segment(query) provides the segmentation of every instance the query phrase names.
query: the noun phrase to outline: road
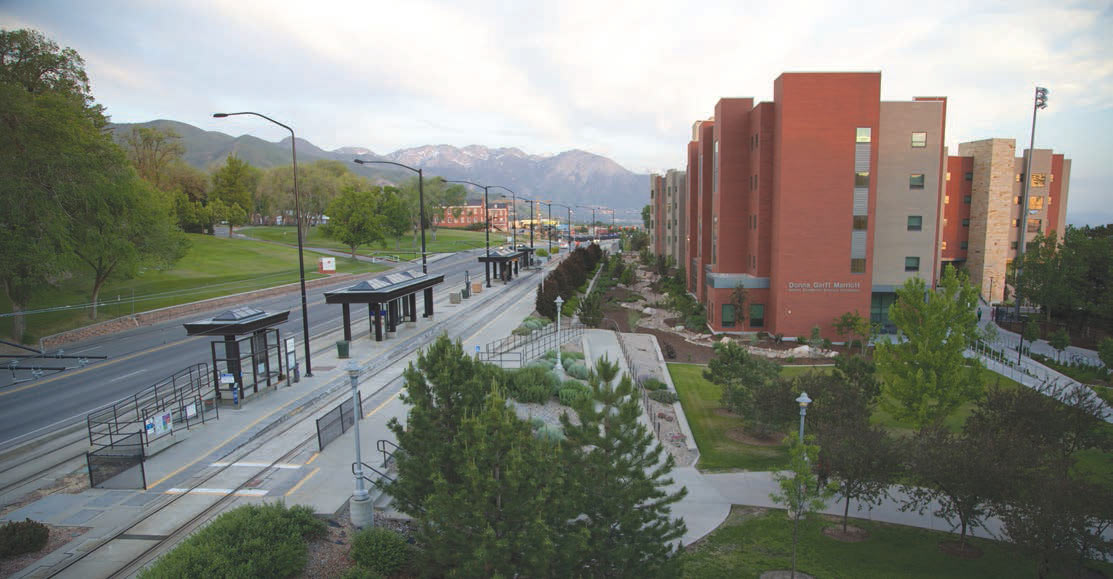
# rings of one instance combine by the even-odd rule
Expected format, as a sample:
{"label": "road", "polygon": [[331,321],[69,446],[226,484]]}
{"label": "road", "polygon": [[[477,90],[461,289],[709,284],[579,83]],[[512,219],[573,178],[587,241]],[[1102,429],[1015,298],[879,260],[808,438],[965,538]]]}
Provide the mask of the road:
{"label": "road", "polygon": [[[211,361],[210,343],[214,337],[187,337],[182,322],[208,317],[209,313],[137,329],[66,346],[65,353],[109,356],[107,360],[23,383],[14,383],[11,373],[4,372],[0,382],[0,449],[83,420],[86,414],[94,409],[135,393],[192,364]],[[457,253],[428,263],[429,273],[445,275],[445,282],[435,290],[462,289],[465,271],[470,271],[472,281],[482,279],[483,269],[476,259],[483,249]],[[298,341],[298,357],[303,366],[302,323],[299,292],[294,291],[282,296],[263,299],[246,304],[269,312],[290,310],[289,320],[278,327],[283,337],[295,337]],[[315,337],[341,327],[340,306],[324,304],[323,292],[353,284],[350,279],[335,286],[312,289],[308,293],[310,336]],[[420,263],[401,263],[399,269],[420,268]],[[353,331],[360,332],[360,324],[353,323]],[[317,342],[314,349],[326,346]],[[23,379],[28,372],[19,372]]]}

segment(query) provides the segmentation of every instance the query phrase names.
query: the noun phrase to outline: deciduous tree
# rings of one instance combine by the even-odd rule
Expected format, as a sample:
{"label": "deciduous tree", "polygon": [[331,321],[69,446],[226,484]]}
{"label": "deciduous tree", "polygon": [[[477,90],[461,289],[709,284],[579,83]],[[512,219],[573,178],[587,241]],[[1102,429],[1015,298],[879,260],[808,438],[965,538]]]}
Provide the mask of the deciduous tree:
{"label": "deciduous tree", "polygon": [[128,158],[135,167],[138,175],[160,190],[170,190],[170,170],[173,164],[179,161],[185,151],[180,135],[172,129],[166,128],[134,126],[122,139]]}
{"label": "deciduous tree", "polygon": [[384,241],[386,232],[385,219],[380,210],[382,203],[382,194],[378,191],[360,190],[350,186],[328,205],[329,222],[321,229],[325,235],[349,247],[352,259],[356,259],[356,250],[359,246]]}
{"label": "deciduous tree", "polygon": [[228,156],[224,165],[217,169],[212,176],[213,187],[210,195],[212,199],[222,201],[228,208],[225,218],[229,221],[231,235],[233,226],[243,223],[243,219],[235,219],[242,214],[231,209],[237,205],[245,218],[246,212],[254,207],[252,199],[261,175],[260,171],[239,158],[234,154]]}
{"label": "deciduous tree", "polygon": [[854,312],[846,312],[834,320],[833,326],[837,334],[844,338],[849,350],[854,339],[857,338],[860,342],[860,352],[864,351],[865,346],[865,342],[869,336],[870,330],[869,320],[862,317],[856,309]]}
{"label": "deciduous tree", "polygon": [[938,424],[961,405],[977,396],[981,389],[980,363],[965,358],[964,352],[976,337],[975,308],[978,290],[950,265],[946,267],[938,290],[929,290],[921,277],[910,278],[897,291],[897,300],[890,309],[889,316],[901,333],[898,341],[882,341],[876,345],[875,359],[889,398],[883,399],[882,405],[900,419],[909,421],[919,428]]}
{"label": "deciduous tree", "polygon": [[776,364],[763,358],[752,355],[743,347],[731,340],[723,340],[714,345],[715,356],[708,362],[708,368],[702,373],[705,379],[723,388],[722,401],[723,405],[741,416],[745,416],[752,406],[754,389],[764,387],[778,378],[780,369]]}
{"label": "deciduous tree", "polygon": [[797,555],[798,535],[798,525],[800,520],[810,513],[824,509],[828,500],[833,496],[836,488],[833,482],[822,486],[813,470],[819,455],[819,446],[814,443],[814,437],[808,437],[802,442],[797,434],[793,433],[786,441],[790,461],[788,471],[774,473],[773,477],[780,490],[769,495],[772,501],[784,505],[793,521],[792,550],[792,574],[795,575]]}

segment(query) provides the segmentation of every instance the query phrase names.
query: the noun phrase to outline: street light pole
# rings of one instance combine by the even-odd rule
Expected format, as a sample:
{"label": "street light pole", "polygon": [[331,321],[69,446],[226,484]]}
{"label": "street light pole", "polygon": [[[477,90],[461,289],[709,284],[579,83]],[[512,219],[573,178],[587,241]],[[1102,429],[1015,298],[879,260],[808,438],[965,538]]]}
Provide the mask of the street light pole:
{"label": "street light pole", "polygon": [[355,489],[350,504],[350,516],[352,524],[357,528],[363,528],[373,525],[373,507],[364,483],[364,475],[361,454],[360,422],[362,417],[359,401],[358,380],[360,372],[360,365],[354,360],[349,360],[345,368],[350,379],[353,420],[353,431],[355,443],[355,462],[353,470],[355,481]]}
{"label": "street light pole", "polygon": [[812,401],[805,392],[802,392],[800,396],[795,400],[798,404],[800,408],[799,439],[802,445],[804,440],[804,426],[807,407]]}
{"label": "street light pole", "polygon": [[304,350],[306,365],[305,377],[313,377],[312,372],[309,327],[303,251],[302,216],[300,209],[300,197],[297,180],[296,137],[294,130],[290,127],[267,116],[256,112],[245,111],[233,113],[214,113],[213,118],[223,118],[240,115],[253,115],[264,119],[289,131],[291,135],[291,142],[293,169],[293,179],[297,232],[302,317]]}
{"label": "street light pole", "polygon": [[[1023,269],[1023,256],[1025,249],[1027,228],[1028,202],[1031,180],[1031,165],[1034,152],[1034,137],[1037,115],[1039,110],[1047,107],[1048,95],[1049,91],[1045,88],[1037,86],[1035,90],[1030,137],[1030,144],[1026,161],[1026,167],[1024,175],[1024,184],[1018,222],[1018,247],[1016,263],[1017,264],[1015,290],[1017,324],[1021,323],[1020,318],[1021,296],[1019,283]],[[1023,331],[1021,331],[1021,345],[1023,344]]]}
{"label": "street light pole", "polygon": [[388,164],[404,168],[417,173],[419,178],[419,213],[421,236],[421,246],[422,268],[423,273],[427,273],[426,239],[425,232],[425,214],[423,196],[423,169],[414,167],[391,161],[369,161],[356,158],[352,161],[360,165],[377,164]]}
{"label": "street light pole", "polygon": [[[482,185],[472,182],[464,180],[445,180],[446,183],[455,183],[471,185],[483,189],[484,197],[484,205],[486,256],[489,260],[490,254],[490,219],[489,214],[488,191],[492,186]],[[490,262],[488,261],[485,265],[486,287],[491,288]]]}

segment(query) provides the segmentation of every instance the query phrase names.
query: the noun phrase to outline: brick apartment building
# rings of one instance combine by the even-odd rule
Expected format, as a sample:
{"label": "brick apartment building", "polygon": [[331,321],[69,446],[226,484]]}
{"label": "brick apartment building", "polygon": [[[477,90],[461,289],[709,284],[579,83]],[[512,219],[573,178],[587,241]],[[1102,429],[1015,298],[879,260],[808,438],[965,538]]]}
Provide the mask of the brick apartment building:
{"label": "brick apartment building", "polygon": [[[436,221],[437,227],[463,228],[476,223],[481,224],[486,220],[483,204],[455,206],[446,207],[444,218]],[[491,204],[489,210],[492,229],[503,231],[507,230],[509,209],[505,204]]]}
{"label": "brick apartment building", "polygon": [[[958,263],[967,258],[952,251],[961,245],[949,212],[955,210],[952,188],[961,183],[945,178],[954,165],[989,156],[972,142],[960,146],[960,157],[948,157],[944,144],[947,100],[943,97],[921,97],[899,102],[880,101],[881,73],[785,73],[775,80],[773,101],[756,103],[750,98],[723,98],[715,105],[713,118],[695,122],[687,151],[686,189],[674,197],[682,207],[670,209],[667,179],[657,175],[651,177],[654,251],[668,256],[672,219],[684,224],[674,249],[686,271],[689,291],[707,308],[709,327],[716,332],[766,331],[791,336],[806,335],[817,325],[825,337],[836,338],[831,322],[841,313],[856,311],[884,325],[897,288],[914,275],[934,286],[944,261]],[[1031,218],[1062,230],[1069,161],[1037,149],[1032,174],[1046,174],[1046,194],[1033,186],[1033,195],[1047,198]],[[1008,149],[971,183],[988,191],[989,174],[1014,176],[1013,166],[1024,166]],[[739,285],[747,289],[746,311],[736,311],[730,296]],[[995,224],[998,212],[982,208],[974,213]],[[976,207],[1011,203],[1013,194],[987,201]],[[990,256],[989,260],[1003,271],[1005,258]],[[974,277],[975,284],[991,278],[986,274]],[[971,257],[966,265],[985,268]],[[1004,234],[989,235],[992,244]]]}
{"label": "brick apartment building", "polygon": [[671,264],[679,265],[684,263],[683,256],[687,234],[686,204],[682,201],[687,192],[685,172],[669,169],[663,177],[655,174],[651,175],[651,223],[661,222],[661,228],[653,227],[655,234],[651,239],[652,249],[656,255],[664,255]]}

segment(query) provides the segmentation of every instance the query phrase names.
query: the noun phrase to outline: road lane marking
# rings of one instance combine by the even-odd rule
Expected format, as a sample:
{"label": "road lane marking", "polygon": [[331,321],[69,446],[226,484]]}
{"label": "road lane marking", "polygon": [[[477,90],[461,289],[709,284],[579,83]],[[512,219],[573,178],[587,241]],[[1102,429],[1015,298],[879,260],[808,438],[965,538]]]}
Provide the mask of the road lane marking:
{"label": "road lane marking", "polygon": [[312,463],[320,456],[320,452],[314,452],[312,456],[309,458],[305,464],[307,466]]}
{"label": "road lane marking", "polygon": [[398,397],[401,391],[395,393],[373,410],[364,416],[364,418],[367,418],[378,412],[388,404]]}
{"label": "road lane marking", "polygon": [[258,497],[268,495],[268,491],[264,489],[242,489],[237,491],[227,488],[205,488],[199,487],[194,489],[184,488],[172,488],[164,491],[164,494],[178,495],[187,494],[226,495],[233,494],[236,496],[251,496]]}
{"label": "road lane marking", "polygon": [[118,358],[110,359],[98,364],[75,370],[69,371],[52,376],[21,387],[9,389],[0,392],[0,397],[12,394],[54,382],[64,377],[69,377],[82,374],[91,370],[104,368],[116,363],[123,362],[143,355],[157,352],[165,349],[183,344],[189,341],[199,339],[201,336],[195,336],[172,342],[150,349],[137,352]]}
{"label": "road lane marking", "polygon": [[280,463],[274,464],[258,462],[237,462],[233,463],[223,462],[215,462],[209,465],[215,467],[227,467],[225,466],[252,468],[260,468],[269,467],[279,469],[299,469],[303,467],[301,465],[286,463]]}
{"label": "road lane marking", "polygon": [[320,466],[312,470],[309,474],[304,477],[289,490],[285,494],[286,497],[291,496],[295,492],[300,489],[301,486],[316,474],[320,471]]}
{"label": "road lane marking", "polygon": [[115,382],[147,371],[147,369],[142,369],[123,375],[113,379],[109,380],[109,382]]}

